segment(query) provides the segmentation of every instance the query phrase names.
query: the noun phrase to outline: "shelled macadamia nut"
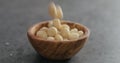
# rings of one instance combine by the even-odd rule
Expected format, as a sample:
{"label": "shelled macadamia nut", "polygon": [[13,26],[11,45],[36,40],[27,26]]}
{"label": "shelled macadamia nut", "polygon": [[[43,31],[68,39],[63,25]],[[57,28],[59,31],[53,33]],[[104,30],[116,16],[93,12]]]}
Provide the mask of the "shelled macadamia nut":
{"label": "shelled macadamia nut", "polygon": [[63,37],[64,38],[68,38],[70,33],[70,30],[67,28],[61,28],[60,30],[61,34]]}
{"label": "shelled macadamia nut", "polygon": [[47,33],[44,31],[39,31],[36,33],[36,37],[37,36],[41,38],[46,39],[47,37]]}
{"label": "shelled macadamia nut", "polygon": [[54,19],[53,22],[53,26],[54,26],[58,29],[60,29],[61,25],[61,23],[59,19]]}
{"label": "shelled macadamia nut", "polygon": [[61,35],[57,34],[55,36],[55,40],[62,41],[63,41],[63,37]]}
{"label": "shelled macadamia nut", "polygon": [[48,29],[47,34],[49,35],[47,36],[52,36],[52,37],[56,35],[58,32],[57,28],[55,27],[51,27],[49,28]]}
{"label": "shelled macadamia nut", "polygon": [[47,37],[47,40],[55,40],[55,38],[53,37]]}
{"label": "shelled macadamia nut", "polygon": [[79,34],[77,33],[72,32],[72,33],[69,34],[69,40],[74,40],[79,38]]}
{"label": "shelled macadamia nut", "polygon": [[49,7],[49,13],[51,17],[56,18],[57,14],[56,4],[55,6],[54,2],[52,2],[50,3],[48,9]]}
{"label": "shelled macadamia nut", "polygon": [[48,23],[48,27],[52,27],[53,25],[53,21],[49,21]]}
{"label": "shelled macadamia nut", "polygon": [[70,29],[69,25],[65,24],[62,24],[61,27],[61,29],[66,28],[70,30]]}
{"label": "shelled macadamia nut", "polygon": [[85,33],[82,31],[78,31],[80,37]]}
{"label": "shelled macadamia nut", "polygon": [[56,7],[57,11],[57,15],[56,18],[62,19],[63,18],[63,14],[61,6],[57,5]]}
{"label": "shelled macadamia nut", "polygon": [[76,32],[77,34],[78,30],[77,28],[73,28],[72,30],[71,28],[71,32]]}

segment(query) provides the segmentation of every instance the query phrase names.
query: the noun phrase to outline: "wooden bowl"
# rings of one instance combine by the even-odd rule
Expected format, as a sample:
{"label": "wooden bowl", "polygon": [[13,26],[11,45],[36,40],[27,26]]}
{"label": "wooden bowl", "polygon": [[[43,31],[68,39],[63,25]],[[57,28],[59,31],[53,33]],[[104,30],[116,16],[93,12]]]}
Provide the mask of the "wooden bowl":
{"label": "wooden bowl", "polygon": [[78,30],[82,30],[84,33],[84,35],[78,39],[77,40],[63,41],[50,41],[42,39],[38,37],[36,37],[36,33],[41,27],[46,26],[48,25],[48,21],[46,21],[38,23],[31,27],[30,28],[27,33],[28,38],[30,42],[36,51],[42,56],[48,59],[57,60],[63,60],[68,59],[72,57],[78,52],[80,51],[80,50],[84,45],[89,36],[90,32],[89,32],[88,28],[83,25],[76,23],[75,23],[68,21],[65,20],[61,22],[67,24],[72,28],[76,27]]}

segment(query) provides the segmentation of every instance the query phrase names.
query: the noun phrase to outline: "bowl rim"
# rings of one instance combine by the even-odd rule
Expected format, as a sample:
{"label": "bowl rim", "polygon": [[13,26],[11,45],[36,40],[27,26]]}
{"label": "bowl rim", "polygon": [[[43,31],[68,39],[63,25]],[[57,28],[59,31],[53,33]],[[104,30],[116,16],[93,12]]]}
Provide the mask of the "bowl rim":
{"label": "bowl rim", "polygon": [[47,21],[42,21],[35,24],[30,27],[27,32],[27,36],[30,37],[35,40],[47,42],[59,43],[60,41],[60,43],[63,42],[65,43],[72,42],[84,39],[85,38],[89,37],[90,33],[90,31],[85,25],[78,23],[73,22],[68,20],[62,20],[62,22],[67,22],[76,24],[84,28],[85,30],[85,32],[83,36],[82,36],[78,39],[65,41],[61,41],[53,40],[55,41],[51,40],[48,40],[42,39],[36,36],[34,36],[36,35],[31,32],[32,31],[32,27],[33,29],[34,27],[39,25],[42,24],[46,23],[52,20],[45,20]]}

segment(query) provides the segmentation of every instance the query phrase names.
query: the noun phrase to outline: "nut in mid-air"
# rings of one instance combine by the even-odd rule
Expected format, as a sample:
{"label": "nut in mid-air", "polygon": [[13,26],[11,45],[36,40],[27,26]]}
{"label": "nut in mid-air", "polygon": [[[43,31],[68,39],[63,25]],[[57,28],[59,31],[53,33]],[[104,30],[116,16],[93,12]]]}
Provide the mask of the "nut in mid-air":
{"label": "nut in mid-air", "polygon": [[57,5],[56,9],[57,7],[57,14],[56,18],[62,19],[63,18],[63,14],[61,6]]}
{"label": "nut in mid-air", "polygon": [[57,5],[57,7],[54,2],[51,2],[49,5],[49,13],[52,18],[56,18],[61,19],[63,18],[63,14],[61,6]]}
{"label": "nut in mid-air", "polygon": [[48,6],[49,13],[51,17],[55,18],[57,14],[57,10],[54,2],[50,2],[49,7]]}

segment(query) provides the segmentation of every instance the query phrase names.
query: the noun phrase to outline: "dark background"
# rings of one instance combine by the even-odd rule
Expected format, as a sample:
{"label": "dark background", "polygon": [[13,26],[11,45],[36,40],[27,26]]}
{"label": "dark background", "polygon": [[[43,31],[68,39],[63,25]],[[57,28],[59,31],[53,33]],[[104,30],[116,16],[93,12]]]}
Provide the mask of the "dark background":
{"label": "dark background", "polygon": [[56,4],[60,4],[63,9],[64,17],[64,19],[69,20],[76,22],[81,23],[87,26],[91,31],[90,37],[88,41],[85,45],[83,49],[75,56],[70,60],[62,61],[51,61],[43,58],[37,54],[30,44],[27,38],[26,33],[29,27],[36,23],[46,20],[47,20],[51,19],[48,13],[48,6],[49,0],[0,0],[0,63],[119,63],[120,61],[120,0],[54,0]]}

